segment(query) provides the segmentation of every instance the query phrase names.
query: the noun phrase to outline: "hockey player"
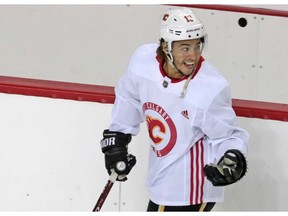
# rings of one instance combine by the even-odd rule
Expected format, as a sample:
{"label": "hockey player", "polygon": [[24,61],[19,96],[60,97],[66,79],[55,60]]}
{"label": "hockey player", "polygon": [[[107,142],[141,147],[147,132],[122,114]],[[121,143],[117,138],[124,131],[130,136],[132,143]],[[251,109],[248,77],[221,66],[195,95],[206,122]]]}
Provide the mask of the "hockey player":
{"label": "hockey player", "polygon": [[105,155],[105,166],[110,174],[113,168],[119,175],[117,181],[124,181],[136,162],[136,157],[128,153],[128,145],[132,136],[136,136],[139,132],[139,125],[146,121],[149,134],[151,147],[149,157],[147,184],[149,195],[149,201],[147,211],[210,211],[216,202],[223,202],[224,186],[237,182],[245,175],[247,167],[246,161],[248,136],[246,131],[238,127],[236,121],[236,116],[232,108],[229,88],[229,84],[219,72],[200,55],[208,39],[203,25],[197,18],[190,9],[184,8],[169,9],[161,18],[160,45],[154,44],[148,44],[140,46],[131,57],[127,71],[119,81],[115,89],[116,97],[112,112],[112,121],[108,129],[104,130],[101,142],[102,151]]}

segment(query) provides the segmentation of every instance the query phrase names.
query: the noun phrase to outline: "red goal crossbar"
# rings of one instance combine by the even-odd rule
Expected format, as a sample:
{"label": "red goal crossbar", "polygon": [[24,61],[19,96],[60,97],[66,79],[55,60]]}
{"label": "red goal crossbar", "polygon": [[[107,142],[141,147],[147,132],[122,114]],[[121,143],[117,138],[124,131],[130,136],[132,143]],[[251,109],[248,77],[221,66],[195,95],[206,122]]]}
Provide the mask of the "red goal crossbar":
{"label": "red goal crossbar", "polygon": [[[22,78],[16,77],[0,76],[0,92],[11,94],[18,94],[22,95],[46,97],[53,98],[74,100],[107,103],[114,103],[115,98],[114,87],[110,86],[92,85],[67,82],[53,81],[34,79]],[[256,118],[283,121],[288,121],[288,104],[274,103],[259,101],[237,99],[233,99],[232,104],[237,116],[244,117]]]}

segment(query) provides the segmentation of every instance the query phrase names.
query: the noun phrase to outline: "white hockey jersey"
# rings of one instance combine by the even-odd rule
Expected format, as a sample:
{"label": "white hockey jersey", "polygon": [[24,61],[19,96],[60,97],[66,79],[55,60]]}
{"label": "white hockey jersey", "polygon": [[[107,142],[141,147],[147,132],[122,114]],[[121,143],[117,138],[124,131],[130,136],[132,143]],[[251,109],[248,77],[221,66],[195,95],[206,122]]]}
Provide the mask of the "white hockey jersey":
{"label": "white hockey jersey", "polygon": [[231,100],[228,82],[219,74],[217,70],[201,57],[196,70],[196,75],[189,84],[185,98],[180,98],[186,78],[177,80],[166,77],[162,67],[164,63],[159,61],[156,54],[158,44],[149,44],[140,46],[131,57],[127,72],[122,76],[115,89],[116,99],[112,111],[112,121],[109,127],[110,131],[118,131],[135,135],[139,134],[140,123],[146,121],[149,133],[151,149],[149,155],[149,166],[147,184],[150,198],[155,204],[172,206],[191,205],[208,202],[222,202],[224,194],[223,187],[215,187],[204,177],[203,167],[210,162],[215,163],[221,158],[227,149],[239,149],[245,156],[247,152],[247,144],[249,136],[247,132],[237,126],[235,113],[231,106]]}

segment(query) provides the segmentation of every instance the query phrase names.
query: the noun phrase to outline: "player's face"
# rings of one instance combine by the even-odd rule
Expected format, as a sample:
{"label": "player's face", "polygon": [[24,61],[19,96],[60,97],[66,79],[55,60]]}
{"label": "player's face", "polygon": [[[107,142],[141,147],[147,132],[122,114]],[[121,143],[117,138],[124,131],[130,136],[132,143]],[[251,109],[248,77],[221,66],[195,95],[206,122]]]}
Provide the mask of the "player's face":
{"label": "player's face", "polygon": [[192,39],[194,40],[189,40],[177,41],[173,42],[172,51],[173,58],[174,60],[174,64],[177,69],[180,70],[183,75],[189,75],[193,72],[194,68],[195,67],[196,67],[201,54],[202,48],[202,44],[200,40],[201,39]]}

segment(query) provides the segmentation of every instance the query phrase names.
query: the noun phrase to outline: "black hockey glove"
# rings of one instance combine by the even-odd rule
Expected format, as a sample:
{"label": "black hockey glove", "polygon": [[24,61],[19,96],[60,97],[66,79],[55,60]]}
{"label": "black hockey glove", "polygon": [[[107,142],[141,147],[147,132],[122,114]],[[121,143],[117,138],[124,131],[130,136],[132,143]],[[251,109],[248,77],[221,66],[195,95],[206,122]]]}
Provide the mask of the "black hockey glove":
{"label": "black hockey glove", "polygon": [[220,159],[217,165],[213,164],[205,165],[204,169],[204,173],[208,180],[215,186],[225,186],[234,183],[238,181],[246,174],[247,168],[247,163],[245,158],[243,154],[238,150],[233,149],[225,152],[224,156]]}
{"label": "black hockey glove", "polygon": [[111,169],[114,169],[117,174],[119,175],[117,179],[117,181],[126,181],[127,179],[126,175],[128,175],[133,167],[136,163],[136,158],[133,154],[128,154],[128,149],[127,145],[130,143],[131,139],[131,134],[125,134],[120,132],[110,131],[107,128],[103,133],[103,138],[100,143],[101,145],[102,151],[105,155],[105,166],[107,170],[109,175],[111,175]]}

